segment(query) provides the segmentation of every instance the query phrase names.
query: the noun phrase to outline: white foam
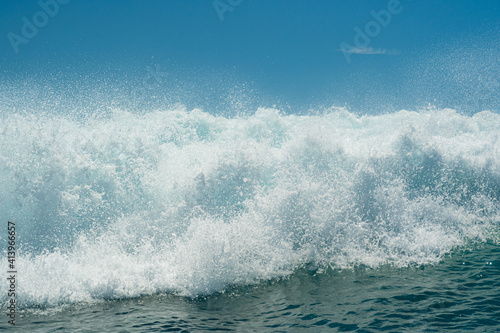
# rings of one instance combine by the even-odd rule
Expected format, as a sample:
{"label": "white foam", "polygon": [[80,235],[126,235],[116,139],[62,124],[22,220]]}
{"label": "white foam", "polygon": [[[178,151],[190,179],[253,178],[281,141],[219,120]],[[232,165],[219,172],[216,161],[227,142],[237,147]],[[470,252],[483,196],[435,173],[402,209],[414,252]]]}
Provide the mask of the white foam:
{"label": "white foam", "polygon": [[59,116],[5,116],[0,121],[0,175],[2,183],[0,194],[0,215],[2,220],[14,220],[18,226],[18,242],[23,245],[19,255],[19,302],[25,306],[53,305],[107,298],[133,297],[158,292],[171,292],[190,297],[222,291],[229,286],[254,283],[287,275],[305,265],[338,267],[427,264],[439,261],[446,253],[469,242],[498,239],[500,184],[500,116],[486,111],[467,118],[452,110],[402,111],[388,115],[358,117],[340,108],[317,116],[286,116],[274,109],[260,109],[251,117],[230,119],[181,109],[150,113],[140,116],[118,110],[111,118],[76,121]]}

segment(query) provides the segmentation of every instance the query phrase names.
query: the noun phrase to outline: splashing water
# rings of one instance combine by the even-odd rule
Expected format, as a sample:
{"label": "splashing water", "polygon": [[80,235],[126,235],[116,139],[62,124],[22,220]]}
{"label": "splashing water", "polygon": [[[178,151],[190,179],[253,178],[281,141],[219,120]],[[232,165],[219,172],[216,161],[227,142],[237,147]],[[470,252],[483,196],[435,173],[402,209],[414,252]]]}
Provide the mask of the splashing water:
{"label": "splashing water", "polygon": [[485,111],[468,118],[448,109],[358,117],[340,108],[317,116],[286,116],[273,109],[260,109],[252,116],[232,119],[180,108],[174,110],[137,115],[117,110],[111,117],[75,120],[62,116],[7,115],[0,119],[0,174],[2,186],[0,193],[0,214],[3,221],[12,220],[18,225],[19,267],[18,303],[27,308],[167,292],[193,297],[223,291],[229,286],[252,283],[286,276],[303,267],[375,267],[388,264],[398,267],[436,263],[452,250],[472,242],[498,241],[500,214],[500,115]]}

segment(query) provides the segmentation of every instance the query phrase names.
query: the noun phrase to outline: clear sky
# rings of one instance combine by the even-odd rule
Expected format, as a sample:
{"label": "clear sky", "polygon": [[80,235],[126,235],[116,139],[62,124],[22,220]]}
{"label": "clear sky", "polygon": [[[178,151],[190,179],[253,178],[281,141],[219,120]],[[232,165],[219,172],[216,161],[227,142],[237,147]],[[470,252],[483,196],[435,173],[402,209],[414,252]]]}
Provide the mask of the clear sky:
{"label": "clear sky", "polygon": [[357,113],[375,113],[418,108],[431,104],[440,107],[454,107],[465,113],[473,113],[484,109],[499,110],[500,64],[500,1],[430,0],[303,1],[293,0],[149,0],[40,0],[0,1],[0,108],[34,107],[51,108],[61,104],[113,106],[142,108],[178,103],[212,112],[246,112],[260,106],[276,106],[287,112],[303,113],[310,109],[344,106]]}

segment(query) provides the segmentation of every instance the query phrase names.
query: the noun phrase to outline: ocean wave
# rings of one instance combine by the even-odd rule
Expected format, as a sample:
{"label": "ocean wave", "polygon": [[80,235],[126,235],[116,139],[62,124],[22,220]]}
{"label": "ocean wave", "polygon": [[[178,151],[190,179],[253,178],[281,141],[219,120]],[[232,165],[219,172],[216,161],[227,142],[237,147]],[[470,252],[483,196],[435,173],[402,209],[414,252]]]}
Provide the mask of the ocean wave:
{"label": "ocean wave", "polygon": [[337,268],[422,265],[436,263],[455,248],[474,242],[498,241],[500,214],[500,115],[486,111],[468,117],[450,109],[399,112],[375,116],[358,116],[338,108],[313,116],[285,115],[274,109],[260,109],[252,116],[229,118],[211,115],[198,110],[179,109],[151,112],[140,115],[118,110],[108,117],[77,120],[62,116],[6,115],[0,119],[0,178],[0,215],[4,221],[15,221],[18,228],[18,303],[26,308],[166,292],[192,297],[223,291],[226,287],[284,277],[305,266]]}

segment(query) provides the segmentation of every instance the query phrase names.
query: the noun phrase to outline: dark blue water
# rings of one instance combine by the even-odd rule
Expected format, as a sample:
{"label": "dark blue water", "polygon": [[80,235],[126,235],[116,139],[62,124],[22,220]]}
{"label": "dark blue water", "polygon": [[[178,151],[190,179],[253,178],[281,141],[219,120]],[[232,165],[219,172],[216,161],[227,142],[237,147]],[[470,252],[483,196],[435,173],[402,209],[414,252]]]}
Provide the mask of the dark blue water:
{"label": "dark blue water", "polygon": [[231,288],[224,293],[193,299],[164,294],[129,299],[101,301],[93,304],[77,304],[62,309],[40,311],[40,314],[24,313],[19,320],[19,327],[28,332],[92,332],[241,331],[291,332],[310,331],[365,332],[440,332],[444,331],[499,332],[500,325],[500,246],[496,244],[483,244],[469,249],[456,251],[437,265],[402,268],[381,267],[377,269],[329,270],[321,273],[303,269],[284,279],[264,282],[252,287]]}

